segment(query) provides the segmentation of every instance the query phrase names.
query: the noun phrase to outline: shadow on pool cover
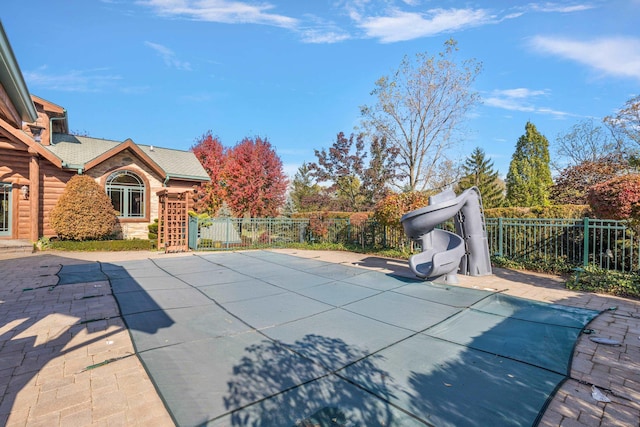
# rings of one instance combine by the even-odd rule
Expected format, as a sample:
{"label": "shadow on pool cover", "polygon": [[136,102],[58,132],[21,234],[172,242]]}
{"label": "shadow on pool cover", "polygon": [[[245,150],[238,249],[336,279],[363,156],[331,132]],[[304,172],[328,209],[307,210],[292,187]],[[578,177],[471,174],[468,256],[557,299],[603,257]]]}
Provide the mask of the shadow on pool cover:
{"label": "shadow on pool cover", "polygon": [[496,293],[418,282],[357,268],[266,252],[216,254],[105,265],[101,268],[109,278],[139,356],[177,425],[244,426],[483,426],[490,425],[535,426],[551,398],[569,374],[574,345],[584,327],[597,315],[596,311],[530,301]]}

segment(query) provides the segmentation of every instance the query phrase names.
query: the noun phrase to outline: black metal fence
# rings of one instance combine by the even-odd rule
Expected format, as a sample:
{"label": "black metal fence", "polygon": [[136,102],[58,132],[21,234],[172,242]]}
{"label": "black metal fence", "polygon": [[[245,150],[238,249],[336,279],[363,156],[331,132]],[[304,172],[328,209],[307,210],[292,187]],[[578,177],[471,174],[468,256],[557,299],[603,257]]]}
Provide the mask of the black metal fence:
{"label": "black metal fence", "polygon": [[[626,221],[603,220],[587,218],[577,219],[486,218],[486,229],[491,254],[510,259],[548,260],[561,259],[569,265],[583,266],[593,262],[603,268],[624,271],[638,271],[640,267],[639,237]],[[402,229],[384,226],[372,220],[354,223],[347,219],[328,219],[323,221],[283,218],[221,218],[200,220],[191,217],[189,229],[189,247],[194,250],[228,250],[286,246],[293,243],[339,243],[357,246],[365,250],[393,249],[408,250],[411,246]]]}

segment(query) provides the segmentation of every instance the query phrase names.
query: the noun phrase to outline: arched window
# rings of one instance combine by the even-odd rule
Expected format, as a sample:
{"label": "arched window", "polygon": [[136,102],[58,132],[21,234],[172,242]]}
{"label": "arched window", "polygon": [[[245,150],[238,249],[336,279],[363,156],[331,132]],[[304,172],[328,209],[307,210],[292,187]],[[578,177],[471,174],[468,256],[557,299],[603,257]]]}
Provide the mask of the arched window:
{"label": "arched window", "polygon": [[145,185],[141,178],[129,171],[120,170],[113,173],[106,179],[106,191],[110,198],[115,209],[119,212],[118,216],[122,218],[140,218],[145,217],[145,208],[146,190]]}

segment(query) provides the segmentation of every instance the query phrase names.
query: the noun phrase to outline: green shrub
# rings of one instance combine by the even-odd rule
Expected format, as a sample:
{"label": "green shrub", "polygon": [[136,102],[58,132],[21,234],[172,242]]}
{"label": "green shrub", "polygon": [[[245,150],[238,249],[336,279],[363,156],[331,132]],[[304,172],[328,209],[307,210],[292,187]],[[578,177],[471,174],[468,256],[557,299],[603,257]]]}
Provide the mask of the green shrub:
{"label": "green shrub", "polygon": [[484,209],[485,217],[490,218],[580,218],[593,215],[588,205],[553,205],[549,206],[525,207],[505,207],[488,209]]}
{"label": "green shrub", "polygon": [[146,250],[150,250],[155,249],[154,241],[138,239],[132,239],[130,240],[90,240],[80,241],[58,240],[51,240],[48,245],[47,248],[51,249],[69,251],[123,251]]}
{"label": "green shrub", "polygon": [[640,275],[634,273],[622,272],[604,269],[595,265],[590,265],[583,268],[577,269],[576,274],[569,279],[566,284],[567,289],[592,292],[609,294],[623,297],[640,299]]}
{"label": "green shrub", "polygon": [[159,220],[156,218],[153,223],[149,224],[148,227],[148,236],[149,240],[157,240],[158,236]]}
{"label": "green shrub", "polygon": [[112,234],[117,222],[117,213],[114,209],[110,199],[106,193],[93,178],[86,175],[75,175],[68,182],[63,193],[50,213],[50,224],[60,238],[79,241],[103,239]]}
{"label": "green shrub", "polygon": [[519,270],[525,270],[551,274],[565,274],[569,273],[575,269],[573,265],[567,263],[566,259],[562,257],[536,258],[521,258],[515,259],[496,256],[492,256],[491,259],[492,264],[497,267]]}
{"label": "green shrub", "polygon": [[353,213],[355,212],[333,211],[309,211],[307,212],[296,212],[291,214],[290,217],[293,219],[307,219],[313,217],[321,217],[329,219],[349,219],[356,214],[361,215],[367,214],[366,215],[371,218],[372,212],[361,212]]}

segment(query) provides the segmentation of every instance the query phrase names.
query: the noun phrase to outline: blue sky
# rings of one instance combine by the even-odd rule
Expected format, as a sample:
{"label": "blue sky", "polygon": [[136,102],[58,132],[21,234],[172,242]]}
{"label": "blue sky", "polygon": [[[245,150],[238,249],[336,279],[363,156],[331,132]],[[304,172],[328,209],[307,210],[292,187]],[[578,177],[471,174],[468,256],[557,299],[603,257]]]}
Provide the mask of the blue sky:
{"label": "blue sky", "polygon": [[396,70],[403,56],[426,51],[436,55],[449,37],[458,41],[459,58],[476,58],[484,67],[474,86],[484,100],[465,121],[465,139],[452,156],[461,161],[477,146],[482,147],[504,177],[517,141],[529,120],[553,143],[556,138],[581,120],[611,115],[640,90],[640,0],[543,1],[349,0],[64,0],[4,0],[0,16],[30,91],[68,109],[71,130],[97,137],[187,150],[209,129],[228,147],[248,136],[268,137],[291,176],[303,162],[315,161],[313,150],[331,146],[338,132],[351,133],[360,120],[359,106],[376,102],[370,94],[377,79]]}

